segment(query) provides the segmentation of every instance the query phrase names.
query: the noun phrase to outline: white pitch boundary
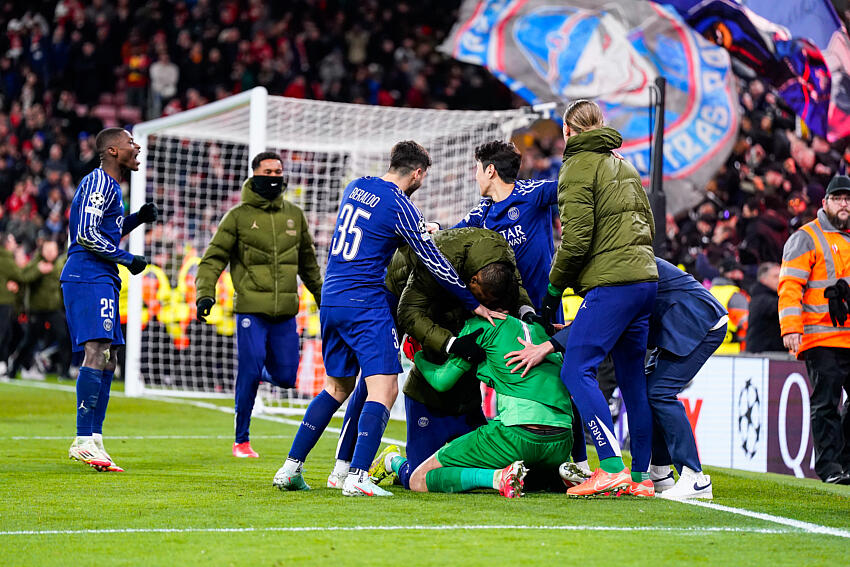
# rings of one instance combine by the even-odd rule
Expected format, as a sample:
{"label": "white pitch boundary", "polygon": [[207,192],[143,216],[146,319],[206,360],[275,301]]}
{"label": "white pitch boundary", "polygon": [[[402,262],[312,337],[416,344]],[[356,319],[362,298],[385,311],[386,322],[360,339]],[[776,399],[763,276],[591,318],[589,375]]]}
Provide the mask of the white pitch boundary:
{"label": "white pitch boundary", "polygon": [[30,530],[0,531],[0,536],[25,536],[104,534],[172,533],[222,533],[309,532],[394,531],[476,531],[493,530],[564,531],[657,532],[680,533],[684,535],[711,533],[731,533],[782,534],[802,533],[796,530],[761,528],[714,526],[697,527],[610,526],[578,525],[433,525],[382,526],[328,526],[262,527],[206,528],[127,528],[105,529],[51,530]]}
{"label": "white pitch boundary", "polygon": [[721,511],[788,526],[800,529],[809,533],[829,535],[850,539],[850,532],[840,529],[764,513],[756,512],[744,509],[731,507],[710,502],[706,502],[697,500],[685,500],[680,502],[684,504]]}
{"label": "white pitch boundary", "polygon": [[[810,533],[835,536],[850,539],[850,532],[840,529],[769,514],[707,502],[695,500],[681,500],[682,504],[690,505],[744,516],[794,528]],[[202,402],[180,399],[158,397],[146,399],[181,405],[187,405],[231,414],[235,411],[228,407]],[[11,384],[26,386],[75,392],[75,388],[71,386],[56,385],[45,383],[15,383]],[[278,417],[263,415],[258,415],[251,418],[299,426],[301,421]],[[397,444],[402,447],[406,447],[405,441],[384,437],[381,441]],[[567,526],[559,527],[538,527],[533,529],[562,529],[567,530],[573,528]],[[329,426],[326,431],[339,434],[341,429]],[[730,531],[747,531],[743,528],[730,528]],[[298,528],[307,531],[311,529],[331,529],[329,528]],[[355,529],[379,529],[377,528],[361,527]],[[67,533],[90,533],[86,531],[77,532],[71,531]],[[353,528],[340,528],[334,528],[340,531]],[[487,525],[477,529],[490,529]],[[640,529],[638,528],[621,528],[625,530]],[[296,528],[286,528],[293,532]],[[476,529],[472,526],[464,529]],[[583,525],[576,528],[584,529]],[[115,393],[123,396],[122,392]],[[245,528],[252,531],[254,528]],[[428,529],[427,526],[420,529]],[[531,526],[524,529],[532,529]],[[651,528],[657,530],[662,528]],[[59,531],[55,533],[65,533]],[[4,531],[0,535],[5,535]]]}
{"label": "white pitch boundary", "polygon": [[[230,415],[234,415],[234,409],[229,406],[222,406],[207,402],[162,396],[146,396],[142,398],[151,401],[191,406],[226,413]],[[14,381],[3,384],[76,393],[75,386],[48,383],[46,382]],[[251,418],[296,426],[300,425],[301,421],[280,417],[262,414],[253,414]],[[384,436],[382,440],[388,443],[406,446],[404,441]],[[341,429],[329,425],[325,431],[337,434],[341,434]],[[125,397],[123,392],[111,392],[110,396]],[[107,436],[108,440],[116,437]]]}

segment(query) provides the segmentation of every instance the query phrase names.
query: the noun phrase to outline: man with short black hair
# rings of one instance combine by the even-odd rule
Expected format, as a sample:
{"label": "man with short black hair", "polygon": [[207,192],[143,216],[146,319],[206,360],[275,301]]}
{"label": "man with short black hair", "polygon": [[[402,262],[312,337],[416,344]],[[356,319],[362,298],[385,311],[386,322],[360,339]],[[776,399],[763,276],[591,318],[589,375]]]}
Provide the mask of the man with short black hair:
{"label": "man with short black hair", "polygon": [[295,319],[299,305],[297,275],[313,295],[317,303],[321,302],[322,278],[304,211],[284,198],[283,164],[277,152],[258,153],[251,161],[253,175],[244,182],[242,188],[242,202],[224,215],[199,265],[197,273],[197,318],[204,322],[215,304],[216,284],[222,271],[229,263],[235,292],[234,311],[237,315],[237,340],[238,368],[235,385],[235,438],[232,450],[233,457],[259,457],[251,446],[249,432],[251,416],[260,381],[265,381],[282,388],[291,388],[295,385],[299,361],[299,338]]}
{"label": "man with short black hair", "polygon": [[361,177],[351,182],[343,192],[328,260],[320,316],[323,356],[328,379],[325,387],[310,404],[285,462],[275,475],[273,484],[281,489],[294,490],[309,489],[302,476],[303,462],[327,426],[332,416],[353,391],[358,371],[367,385],[368,394],[358,420],[358,434],[349,472],[342,487],[345,496],[390,496],[391,492],[381,489],[368,479],[368,470],[377,450],[398,390],[397,375],[402,370],[399,358],[399,338],[395,327],[391,297],[384,281],[388,264],[397,248],[406,241],[446,290],[460,298],[466,309],[492,320],[493,313],[474,298],[454,269],[433,243],[421,213],[409,198],[422,184],[432,161],[427,151],[414,140],[396,143],[391,152],[389,170],[381,177]]}
{"label": "man with short black hair", "polygon": [[134,275],[141,274],[148,262],[143,256],[134,255],[118,247],[121,238],[143,223],[152,223],[159,217],[155,203],[146,203],[135,213],[125,216],[120,180],[139,167],[138,156],[140,149],[129,132],[120,128],[106,128],[96,136],[95,147],[100,159],[100,166],[83,178],[71,203],[69,219],[70,243],[66,262],[60,277],[73,352],[84,352],[84,359],[76,381],[77,401],[77,436],[69,450],[69,456],[103,471],[122,471],[104,450],[102,440],[102,428],[117,359],[117,347],[124,344],[118,305],[120,282],[117,265],[122,264]]}
{"label": "man with short black hair", "polygon": [[[554,245],[552,225],[553,216],[557,214],[557,180],[517,180],[521,159],[520,153],[513,143],[496,140],[479,145],[475,150],[476,178],[482,200],[454,228],[471,226],[493,230],[502,235],[513,249],[524,284],[535,307],[539,311],[548,286],[548,270],[554,255]],[[563,311],[557,313],[555,322],[563,323]]]}

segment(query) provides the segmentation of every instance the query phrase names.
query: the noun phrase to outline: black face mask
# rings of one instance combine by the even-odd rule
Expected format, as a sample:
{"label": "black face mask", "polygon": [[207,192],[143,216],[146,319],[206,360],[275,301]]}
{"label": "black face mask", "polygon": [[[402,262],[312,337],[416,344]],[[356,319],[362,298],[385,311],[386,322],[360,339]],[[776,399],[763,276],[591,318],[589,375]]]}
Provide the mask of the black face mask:
{"label": "black face mask", "polygon": [[275,200],[282,192],[286,188],[286,184],[281,176],[262,176],[256,175],[252,177],[252,188],[255,193],[264,198],[270,201]]}

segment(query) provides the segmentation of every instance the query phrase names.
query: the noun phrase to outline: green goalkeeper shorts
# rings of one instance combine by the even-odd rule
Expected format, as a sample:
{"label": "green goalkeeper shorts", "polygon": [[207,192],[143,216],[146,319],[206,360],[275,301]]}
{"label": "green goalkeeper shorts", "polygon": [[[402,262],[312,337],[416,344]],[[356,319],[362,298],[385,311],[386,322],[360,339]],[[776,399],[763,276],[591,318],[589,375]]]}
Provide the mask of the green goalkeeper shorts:
{"label": "green goalkeeper shorts", "polygon": [[445,467],[483,468],[492,469],[504,468],[515,461],[521,460],[530,468],[556,468],[570,458],[570,453],[573,443],[572,429],[553,435],[539,435],[518,426],[504,426],[500,420],[494,420],[481,427],[454,440],[439,450],[436,455],[440,464]]}

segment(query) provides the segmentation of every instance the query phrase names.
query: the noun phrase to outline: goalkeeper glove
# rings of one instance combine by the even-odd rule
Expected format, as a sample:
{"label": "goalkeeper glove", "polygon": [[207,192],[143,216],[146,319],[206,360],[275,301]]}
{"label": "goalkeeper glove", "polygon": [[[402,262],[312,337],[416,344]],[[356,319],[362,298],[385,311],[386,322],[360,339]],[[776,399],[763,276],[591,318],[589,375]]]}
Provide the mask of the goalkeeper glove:
{"label": "goalkeeper glove", "polygon": [[127,266],[132,275],[136,275],[140,273],[144,270],[148,263],[147,259],[143,256],[138,255],[134,255],[131,263]]}
{"label": "goalkeeper glove", "polygon": [[144,223],[150,223],[155,222],[158,218],[158,208],[154,203],[150,202],[145,204],[138,210],[137,215],[139,222]]}
{"label": "goalkeeper glove", "polygon": [[550,337],[555,334],[555,330],[552,322],[544,320],[542,316],[538,315],[532,311],[529,311],[522,316],[523,321],[528,324],[538,324],[543,327],[546,334]]}
{"label": "goalkeeper glove", "polygon": [[206,318],[210,313],[211,309],[215,302],[214,298],[208,297],[203,297],[198,299],[196,303],[197,311],[197,320],[202,322],[206,322]]}
{"label": "goalkeeper glove", "polygon": [[446,352],[457,356],[468,362],[476,364],[483,361],[486,357],[485,351],[477,344],[476,340],[483,332],[482,328],[470,334],[455,338],[450,343]]}
{"label": "goalkeeper glove", "polygon": [[548,324],[552,323],[555,319],[555,315],[556,309],[561,309],[561,298],[564,290],[559,290],[550,283],[548,285],[547,292],[544,296],[542,303],[540,317]]}
{"label": "goalkeeper glove", "polygon": [[828,302],[830,318],[834,327],[842,326],[843,327],[848,317],[848,301],[850,301],[850,287],[844,280],[840,280],[835,284],[828,287],[824,290],[824,295]]}

